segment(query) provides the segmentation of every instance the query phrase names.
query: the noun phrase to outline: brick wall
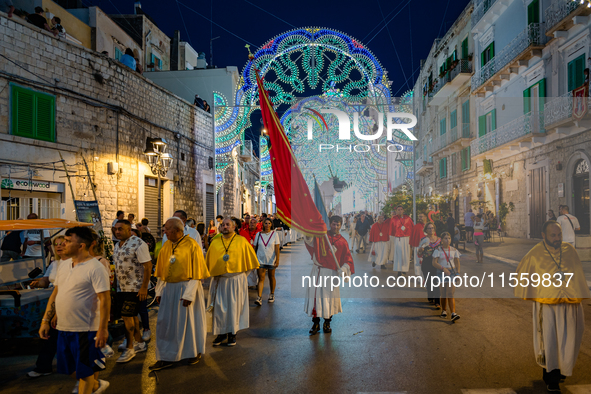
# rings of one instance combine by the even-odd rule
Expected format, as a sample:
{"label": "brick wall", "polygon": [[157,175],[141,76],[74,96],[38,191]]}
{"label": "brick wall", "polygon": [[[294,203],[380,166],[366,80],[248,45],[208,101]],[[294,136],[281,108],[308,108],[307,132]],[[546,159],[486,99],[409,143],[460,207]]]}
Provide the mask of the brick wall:
{"label": "brick wall", "polygon": [[[114,220],[116,209],[137,213],[139,209],[140,187],[147,167],[143,153],[147,136],[165,138],[169,145],[169,150],[175,161],[167,176],[171,181],[178,175],[178,179],[171,188],[174,208],[183,209],[200,221],[203,217],[204,176],[214,176],[208,168],[208,159],[213,153],[212,116],[123,66],[114,60],[77,45],[58,40],[51,35],[15,17],[10,19],[0,12],[0,53],[22,67],[18,66],[0,57],[0,138],[20,146],[34,145],[40,149],[38,162],[47,161],[46,156],[58,149],[76,152],[77,163],[84,155],[93,174],[104,224]],[[56,143],[50,143],[10,135],[9,113],[10,93],[9,82],[56,96]],[[76,199],[84,199],[84,193],[90,193],[88,182],[78,181],[75,186]],[[107,175],[107,163],[118,161],[122,172],[118,175]],[[0,159],[16,160],[18,152],[0,150]],[[230,188],[226,190],[227,198],[235,192]],[[78,166],[78,172],[82,173],[84,167]],[[186,157],[181,161],[181,153]],[[180,138],[174,138],[177,132]]]}

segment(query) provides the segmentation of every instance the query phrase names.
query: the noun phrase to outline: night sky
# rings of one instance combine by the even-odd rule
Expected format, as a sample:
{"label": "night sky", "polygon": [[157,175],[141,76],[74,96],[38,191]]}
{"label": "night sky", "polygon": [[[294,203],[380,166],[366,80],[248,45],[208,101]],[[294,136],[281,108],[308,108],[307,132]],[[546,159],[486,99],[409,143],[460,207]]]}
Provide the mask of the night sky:
{"label": "night sky", "polygon": [[[392,86],[392,96],[399,96],[412,87],[419,70],[420,60],[426,58],[435,38],[443,36],[469,2],[469,0],[417,0],[319,1],[303,0],[296,2],[269,0],[245,0],[207,1],[173,0],[165,2],[161,0],[141,0],[142,9],[153,18],[163,32],[172,37],[174,30],[180,30],[182,41],[188,41],[195,50],[206,53],[208,64],[210,57],[209,44],[212,37],[221,37],[213,41],[214,63],[217,67],[238,66],[240,73],[247,60],[247,52],[244,46],[248,41],[252,48],[261,46],[274,36],[297,27],[317,26],[339,30],[355,38],[370,49],[388,71]],[[133,14],[133,0],[81,0],[85,6],[98,6],[109,14]],[[384,20],[391,21],[384,29]]]}

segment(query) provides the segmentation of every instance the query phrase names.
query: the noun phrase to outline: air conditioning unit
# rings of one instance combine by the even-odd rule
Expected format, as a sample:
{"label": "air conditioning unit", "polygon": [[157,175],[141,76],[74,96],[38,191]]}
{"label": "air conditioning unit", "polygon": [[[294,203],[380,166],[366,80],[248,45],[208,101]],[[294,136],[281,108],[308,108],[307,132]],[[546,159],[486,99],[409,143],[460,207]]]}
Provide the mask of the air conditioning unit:
{"label": "air conditioning unit", "polygon": [[245,140],[240,147],[239,159],[244,162],[251,162],[253,159],[253,150],[252,141],[250,140]]}

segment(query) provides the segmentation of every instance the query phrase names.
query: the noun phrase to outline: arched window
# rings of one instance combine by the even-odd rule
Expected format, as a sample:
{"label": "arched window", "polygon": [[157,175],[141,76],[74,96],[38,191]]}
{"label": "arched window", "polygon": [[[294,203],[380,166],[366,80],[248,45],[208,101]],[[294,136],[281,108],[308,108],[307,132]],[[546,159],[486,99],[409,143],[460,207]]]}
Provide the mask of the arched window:
{"label": "arched window", "polygon": [[584,159],[581,159],[576,165],[574,175],[577,176],[584,176],[589,174],[589,166],[588,162]]}

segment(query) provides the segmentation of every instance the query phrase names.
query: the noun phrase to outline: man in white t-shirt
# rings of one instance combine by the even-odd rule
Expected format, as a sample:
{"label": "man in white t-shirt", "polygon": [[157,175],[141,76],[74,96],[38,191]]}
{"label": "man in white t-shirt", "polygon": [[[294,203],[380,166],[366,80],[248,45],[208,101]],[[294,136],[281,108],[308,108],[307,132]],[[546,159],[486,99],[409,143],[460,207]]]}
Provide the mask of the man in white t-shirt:
{"label": "man in white t-shirt", "polygon": [[152,268],[152,261],[147,244],[140,238],[134,235],[131,230],[131,223],[126,220],[121,220],[114,226],[114,233],[120,241],[114,248],[113,259],[119,289],[117,297],[121,306],[121,315],[125,324],[126,336],[126,343],[119,348],[124,351],[116,362],[125,363],[134,358],[137,352],[143,352],[147,350],[147,344],[142,337],[139,322],[138,315],[142,301],[146,300]]}
{"label": "man in white t-shirt", "polygon": [[559,210],[560,216],[555,220],[560,224],[562,228],[562,232],[563,242],[570,243],[575,248],[575,231],[580,231],[580,225],[578,219],[572,215],[569,214],[569,207],[565,205],[562,205]]}
{"label": "man in white t-shirt", "polygon": [[115,244],[119,241],[115,235],[113,230],[118,220],[124,220],[124,211],[120,210],[116,212],[116,218],[113,222],[111,227],[112,235],[112,240],[115,246]]}
{"label": "man in white t-shirt", "polygon": [[[41,232],[43,231],[43,236],[45,239],[49,239],[50,235],[49,231],[46,230],[28,230],[24,232],[24,236],[25,240],[23,246],[23,250],[22,255],[26,257],[42,257],[42,246]],[[38,214],[32,213],[27,216],[27,219],[31,220],[38,219]]]}
{"label": "man in white t-shirt", "polygon": [[108,336],[108,323],[110,308],[110,288],[109,275],[102,264],[88,253],[93,241],[93,231],[87,227],[74,227],[65,232],[65,254],[72,259],[60,263],[54,284],[54,290],[50,298],[38,333],[42,339],[48,339],[51,319],[57,314],[57,328],[59,332],[57,350],[58,361],[57,366],[59,373],[70,375],[74,373],[79,381],[79,394],[103,393],[110,383],[98,379],[98,372],[105,369],[105,357],[100,349],[105,346]]}
{"label": "man in white t-shirt", "polygon": [[[181,210],[176,210],[173,216],[181,219],[183,223],[184,227],[184,235],[188,235],[196,241],[203,250],[203,246],[202,241],[197,230],[187,225],[188,216],[185,211]],[[167,237],[165,233],[162,240],[162,246],[167,241]]]}

